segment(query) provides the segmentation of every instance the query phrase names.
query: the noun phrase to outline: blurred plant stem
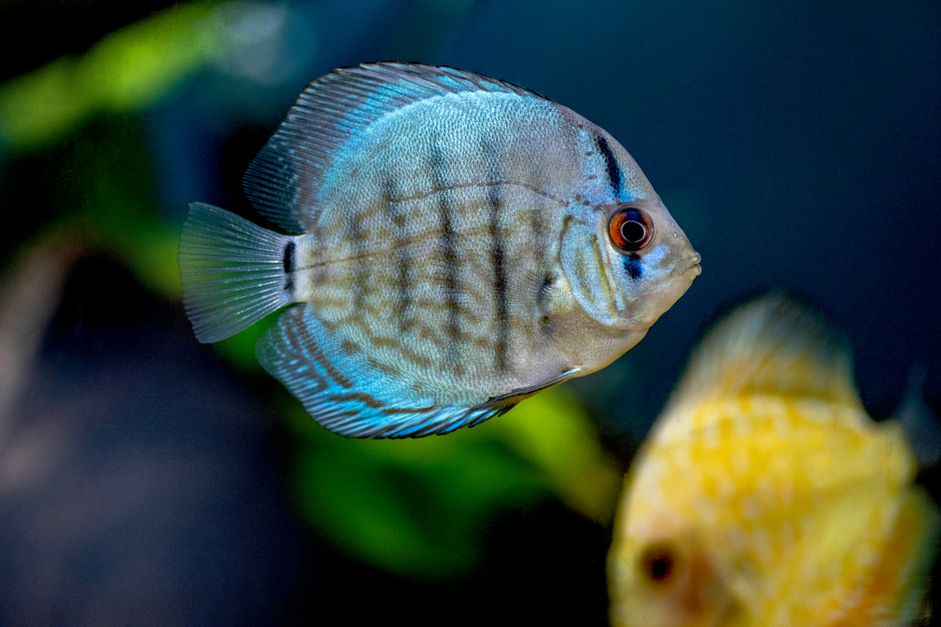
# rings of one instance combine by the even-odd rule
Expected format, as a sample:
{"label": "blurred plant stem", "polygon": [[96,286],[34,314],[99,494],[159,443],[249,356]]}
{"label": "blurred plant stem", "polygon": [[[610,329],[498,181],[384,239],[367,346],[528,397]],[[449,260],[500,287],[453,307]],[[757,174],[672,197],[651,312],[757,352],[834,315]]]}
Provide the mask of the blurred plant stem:
{"label": "blurred plant stem", "polygon": [[72,265],[87,249],[87,244],[70,229],[58,229],[41,236],[21,252],[0,282],[0,451],[5,446],[12,426],[12,407],[33,363],[42,335],[58,304],[62,287]]}

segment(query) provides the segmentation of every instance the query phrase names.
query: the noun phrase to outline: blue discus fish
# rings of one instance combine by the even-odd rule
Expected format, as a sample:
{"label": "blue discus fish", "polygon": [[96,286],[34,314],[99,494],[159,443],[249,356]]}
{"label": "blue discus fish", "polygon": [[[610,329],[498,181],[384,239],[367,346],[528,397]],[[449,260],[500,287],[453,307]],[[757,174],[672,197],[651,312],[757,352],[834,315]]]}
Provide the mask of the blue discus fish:
{"label": "blue discus fish", "polygon": [[224,210],[195,202],[183,230],[179,256],[186,309],[199,342],[215,342],[234,334],[278,309],[287,308],[258,343],[257,356],[264,368],[283,383],[322,425],[343,435],[359,437],[420,437],[482,422],[543,388],[602,368],[636,344],[700,273],[700,259],[628,152],[606,132],[570,110],[519,86],[456,69],[386,62],[336,70],[311,83],[245,173],[245,191],[256,208],[287,235],[265,229]]}

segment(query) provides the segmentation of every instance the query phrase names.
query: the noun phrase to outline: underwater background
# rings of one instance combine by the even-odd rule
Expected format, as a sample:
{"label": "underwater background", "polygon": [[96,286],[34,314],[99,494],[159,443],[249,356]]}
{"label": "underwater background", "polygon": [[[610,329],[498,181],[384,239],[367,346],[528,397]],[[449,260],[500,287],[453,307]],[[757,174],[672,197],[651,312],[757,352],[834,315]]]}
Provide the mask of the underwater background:
{"label": "underwater background", "polygon": [[[941,6],[936,2],[740,2],[430,0],[271,2],[139,2],[0,0],[0,326],[0,624],[373,624],[607,624],[605,562],[621,475],[665,402],[690,352],[709,324],[732,304],[769,287],[793,290],[828,314],[853,345],[858,392],[874,419],[889,419],[915,380],[930,407],[941,415],[941,211]],[[528,400],[502,418],[443,437],[389,442],[345,440],[323,430],[254,362],[253,343],[263,325],[214,347],[196,344],[181,305],[175,246],[189,201],[202,200],[252,216],[240,176],[306,84],[334,67],[379,60],[421,61],[472,70],[532,88],[610,131],[635,158],[703,259],[703,273],[637,346],[608,368]],[[939,494],[938,470],[929,468],[920,477],[936,500]]]}

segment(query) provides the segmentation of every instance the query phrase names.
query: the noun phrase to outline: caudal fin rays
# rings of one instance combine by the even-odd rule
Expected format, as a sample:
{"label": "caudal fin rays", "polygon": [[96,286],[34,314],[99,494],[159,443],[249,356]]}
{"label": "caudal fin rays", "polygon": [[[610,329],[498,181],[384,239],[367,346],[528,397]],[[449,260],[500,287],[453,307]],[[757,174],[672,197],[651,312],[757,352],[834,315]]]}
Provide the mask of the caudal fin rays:
{"label": "caudal fin rays", "polygon": [[183,229],[178,256],[184,293],[183,302],[197,338],[202,343],[216,342],[237,333],[271,313],[292,302],[293,298],[287,285],[283,261],[285,247],[292,238],[260,227],[228,211],[203,203],[193,203]]}

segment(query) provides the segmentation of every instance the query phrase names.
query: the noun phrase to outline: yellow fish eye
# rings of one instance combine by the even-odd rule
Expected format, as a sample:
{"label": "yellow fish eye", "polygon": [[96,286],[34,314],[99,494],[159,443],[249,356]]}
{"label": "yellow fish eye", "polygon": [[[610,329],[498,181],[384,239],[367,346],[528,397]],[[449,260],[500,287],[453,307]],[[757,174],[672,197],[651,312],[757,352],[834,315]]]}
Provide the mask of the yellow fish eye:
{"label": "yellow fish eye", "polygon": [[638,565],[645,580],[657,584],[666,584],[674,578],[677,570],[677,555],[673,548],[665,542],[658,542],[650,545],[641,552]]}
{"label": "yellow fish eye", "polygon": [[623,207],[610,218],[608,225],[608,233],[612,243],[620,252],[631,253],[639,251],[646,247],[651,242],[654,230],[652,222],[647,212],[635,207]]}

